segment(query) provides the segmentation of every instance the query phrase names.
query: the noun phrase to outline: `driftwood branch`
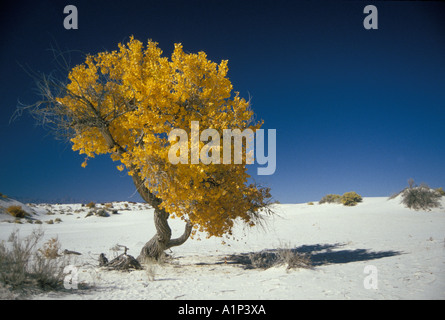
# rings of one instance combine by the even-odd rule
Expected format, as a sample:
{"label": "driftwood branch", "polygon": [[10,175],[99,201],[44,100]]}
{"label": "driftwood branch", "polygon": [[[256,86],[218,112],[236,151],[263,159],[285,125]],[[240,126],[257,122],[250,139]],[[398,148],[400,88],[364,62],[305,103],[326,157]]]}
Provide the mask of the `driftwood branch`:
{"label": "driftwood branch", "polygon": [[132,269],[137,270],[141,270],[142,268],[141,264],[132,256],[127,254],[128,247],[120,245],[116,246],[124,248],[124,252],[109,262],[104,253],[101,253],[99,257],[99,266],[104,267],[109,270],[113,270],[128,271]]}

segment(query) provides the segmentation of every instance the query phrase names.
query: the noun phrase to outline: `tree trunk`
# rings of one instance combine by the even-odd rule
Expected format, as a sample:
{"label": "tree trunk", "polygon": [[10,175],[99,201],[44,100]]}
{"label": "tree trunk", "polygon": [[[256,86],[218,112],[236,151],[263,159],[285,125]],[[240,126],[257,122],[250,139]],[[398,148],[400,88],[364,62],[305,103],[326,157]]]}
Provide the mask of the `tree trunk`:
{"label": "tree trunk", "polygon": [[145,259],[150,258],[157,260],[161,259],[164,253],[164,251],[172,247],[181,245],[188,239],[192,230],[192,225],[187,221],[184,232],[180,237],[175,239],[171,239],[171,233],[172,233],[167,221],[169,214],[163,209],[155,208],[154,217],[154,221],[157,233],[144,245],[138,258],[136,259],[140,262],[144,262]]}
{"label": "tree trunk", "polygon": [[[189,237],[192,230],[192,224],[187,221],[184,232],[179,238],[171,239],[171,230],[167,221],[170,214],[160,207],[162,200],[149,191],[139,173],[140,173],[139,168],[134,167],[129,168],[129,170],[133,171],[132,179],[136,189],[142,198],[145,201],[154,208],[154,220],[157,233],[144,245],[137,260],[141,262],[148,258],[153,258],[158,260],[163,256],[164,251],[172,247],[182,245]],[[102,134],[106,141],[110,149],[116,148],[116,152],[120,155],[124,154],[127,151],[117,143],[109,130],[108,126],[103,126],[101,129]],[[91,105],[93,109],[95,108]]]}

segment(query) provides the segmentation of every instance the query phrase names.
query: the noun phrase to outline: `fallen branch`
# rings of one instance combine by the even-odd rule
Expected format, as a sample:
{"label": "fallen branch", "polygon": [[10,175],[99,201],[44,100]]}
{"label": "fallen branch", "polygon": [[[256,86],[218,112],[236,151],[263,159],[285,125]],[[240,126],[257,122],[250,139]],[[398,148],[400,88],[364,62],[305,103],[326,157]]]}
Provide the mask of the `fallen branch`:
{"label": "fallen branch", "polygon": [[109,262],[104,253],[101,253],[99,257],[99,266],[107,268],[109,270],[120,270],[120,271],[124,270],[129,271],[130,269],[141,270],[142,268],[141,264],[132,256],[127,254],[128,249],[126,246],[116,245],[125,249],[124,253],[118,256]]}
{"label": "fallen branch", "polygon": [[81,253],[74,251],[65,249],[63,252],[63,254],[68,255],[81,255]]}

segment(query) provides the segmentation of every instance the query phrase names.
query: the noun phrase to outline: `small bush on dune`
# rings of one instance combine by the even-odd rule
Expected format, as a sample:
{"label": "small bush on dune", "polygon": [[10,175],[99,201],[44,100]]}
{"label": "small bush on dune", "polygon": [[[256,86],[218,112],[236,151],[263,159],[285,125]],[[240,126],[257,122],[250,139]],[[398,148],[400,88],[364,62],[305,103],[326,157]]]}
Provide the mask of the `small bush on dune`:
{"label": "small bush on dune", "polygon": [[329,195],[325,195],[319,202],[319,204],[328,203],[340,203],[340,200],[341,196],[337,194],[327,194]]}
{"label": "small bush on dune", "polygon": [[95,208],[96,206],[97,205],[93,202],[89,202],[91,203],[86,204],[86,208],[87,207],[91,209]]}
{"label": "small bush on dune", "polygon": [[357,193],[352,191],[353,192],[347,192],[345,193],[341,196],[337,194],[329,194],[323,197],[319,202],[319,204],[328,203],[336,203],[340,204],[340,203],[346,206],[354,206],[360,202],[362,201],[362,197],[358,194]]}
{"label": "small bush on dune", "polygon": [[106,203],[104,206],[105,209],[109,209],[113,208],[113,204],[111,203]]}
{"label": "small bush on dune", "polygon": [[340,199],[341,203],[342,203],[346,206],[354,206],[358,204],[358,203],[362,201],[362,197],[358,194],[357,193],[352,191],[353,192],[347,192],[342,195]]}
{"label": "small bush on dune", "polygon": [[401,192],[402,199],[401,203],[407,207],[411,209],[418,210],[430,210],[434,208],[440,207],[440,198],[442,197],[441,193],[433,189],[429,188],[425,183],[420,186],[414,187],[409,187],[405,189]]}
{"label": "small bush on dune", "polygon": [[401,191],[390,196],[389,200],[397,198],[399,195],[401,198],[401,203],[405,205],[407,208],[417,210],[429,210],[440,207],[440,200],[442,196],[445,196],[445,192],[442,187],[435,189],[430,188],[427,184],[423,183],[419,186],[415,185],[414,180],[409,178],[408,182],[409,186],[405,188]]}
{"label": "small bush on dune", "polygon": [[10,206],[7,208],[7,212],[11,215],[16,218],[24,218],[29,215],[23,210],[21,206],[17,205],[12,205],[14,206]]}
{"label": "small bush on dune", "polygon": [[110,215],[106,210],[102,209],[98,210],[95,214],[96,216],[103,217],[109,217]]}
{"label": "small bush on dune", "polygon": [[445,189],[444,191],[442,187],[435,189],[441,196],[445,196]]}

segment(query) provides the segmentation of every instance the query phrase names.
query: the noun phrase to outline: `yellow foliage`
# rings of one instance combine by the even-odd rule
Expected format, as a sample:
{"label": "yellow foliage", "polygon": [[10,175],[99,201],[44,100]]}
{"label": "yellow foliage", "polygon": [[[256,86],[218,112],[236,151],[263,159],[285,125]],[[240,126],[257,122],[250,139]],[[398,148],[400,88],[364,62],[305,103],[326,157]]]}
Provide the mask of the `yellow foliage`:
{"label": "yellow foliage", "polygon": [[[233,91],[233,87],[228,77],[228,60],[223,60],[218,64],[209,60],[204,52],[194,53],[185,53],[181,44],[176,44],[170,58],[162,57],[162,50],[150,39],[146,45],[131,37],[127,44],[118,44],[118,50],[87,56],[84,63],[75,67],[70,71],[65,95],[56,100],[65,107],[72,119],[75,134],[72,140],[73,150],[92,158],[96,155],[109,154],[113,161],[119,161],[118,170],[127,169],[129,175],[139,174],[151,193],[163,200],[161,206],[169,213],[198,225],[198,230],[207,232],[209,236],[221,236],[231,231],[234,219],[239,218],[253,225],[252,219],[271,197],[268,189],[247,184],[249,176],[245,164],[171,164],[168,159],[169,142],[167,136],[172,129],[179,128],[190,134],[191,121],[199,121],[200,129],[213,128],[220,132],[222,146],[223,129],[259,129],[263,123],[252,123],[253,113],[248,102]],[[98,119],[105,124],[112,139],[97,125],[90,119]],[[206,143],[200,141],[200,148]]]}
{"label": "yellow foliage", "polygon": [[342,203],[346,206],[354,206],[358,203],[362,201],[362,197],[358,194],[356,192],[352,191],[353,192],[347,192],[342,195],[340,199]]}

